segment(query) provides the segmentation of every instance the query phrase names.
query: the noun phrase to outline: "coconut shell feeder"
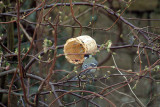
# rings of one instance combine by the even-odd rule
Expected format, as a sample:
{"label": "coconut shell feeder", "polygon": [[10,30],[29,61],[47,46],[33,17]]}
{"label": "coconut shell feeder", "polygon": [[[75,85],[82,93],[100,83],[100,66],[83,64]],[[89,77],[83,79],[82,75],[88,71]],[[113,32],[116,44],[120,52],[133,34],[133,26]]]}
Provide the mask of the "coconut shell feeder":
{"label": "coconut shell feeder", "polygon": [[83,35],[75,38],[71,38],[67,40],[64,46],[64,53],[67,60],[71,63],[75,64],[79,64],[83,63],[84,59],[84,55],[87,54],[91,54],[95,52],[96,52],[97,48],[97,45],[95,40],[91,37],[87,35]]}

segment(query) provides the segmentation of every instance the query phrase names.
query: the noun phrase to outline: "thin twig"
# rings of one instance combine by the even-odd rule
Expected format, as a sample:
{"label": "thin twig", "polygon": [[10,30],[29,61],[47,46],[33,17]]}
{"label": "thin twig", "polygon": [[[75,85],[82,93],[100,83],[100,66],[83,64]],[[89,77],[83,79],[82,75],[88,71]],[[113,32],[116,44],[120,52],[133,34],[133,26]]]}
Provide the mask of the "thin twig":
{"label": "thin twig", "polygon": [[26,91],[24,83],[24,78],[23,77],[24,71],[22,71],[21,58],[21,43],[20,28],[20,24],[19,26],[20,22],[20,12],[19,14],[20,8],[20,1],[19,0],[15,1],[17,2],[17,24],[18,38],[18,67],[20,72],[20,76],[21,84],[23,90],[24,96],[25,101],[30,105],[34,106],[34,104],[28,100],[27,96],[26,95]]}
{"label": "thin twig", "polygon": [[[146,107],[139,99],[133,91],[129,83],[128,82],[128,86],[131,92],[137,101],[142,107]],[[112,56],[113,61],[115,65],[115,66],[120,74],[123,75],[123,74],[118,68],[115,60],[113,54]],[[127,82],[127,80],[126,76],[123,76],[123,77]]]}

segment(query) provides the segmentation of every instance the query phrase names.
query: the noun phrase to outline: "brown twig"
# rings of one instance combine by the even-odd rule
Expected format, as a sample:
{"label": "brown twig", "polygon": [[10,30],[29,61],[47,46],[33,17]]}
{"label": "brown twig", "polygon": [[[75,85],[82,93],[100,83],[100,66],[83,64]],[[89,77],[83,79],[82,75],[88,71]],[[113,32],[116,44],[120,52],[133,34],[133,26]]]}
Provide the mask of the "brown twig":
{"label": "brown twig", "polygon": [[70,1],[70,7],[72,15],[72,16],[76,23],[77,22],[79,24],[80,28],[79,36],[80,35],[82,34],[82,27],[81,23],[77,20],[74,14],[72,2],[72,0],[68,0]]}
{"label": "brown twig", "polygon": [[26,91],[24,83],[24,78],[23,77],[24,71],[22,71],[21,58],[21,43],[20,28],[20,24],[19,26],[20,22],[20,12],[19,14],[20,8],[20,1],[19,0],[15,1],[17,2],[17,22],[16,20],[17,24],[18,38],[18,67],[20,71],[20,75],[21,85],[23,90],[24,96],[25,101],[30,105],[34,106],[34,104],[28,100],[27,96],[26,95]]}

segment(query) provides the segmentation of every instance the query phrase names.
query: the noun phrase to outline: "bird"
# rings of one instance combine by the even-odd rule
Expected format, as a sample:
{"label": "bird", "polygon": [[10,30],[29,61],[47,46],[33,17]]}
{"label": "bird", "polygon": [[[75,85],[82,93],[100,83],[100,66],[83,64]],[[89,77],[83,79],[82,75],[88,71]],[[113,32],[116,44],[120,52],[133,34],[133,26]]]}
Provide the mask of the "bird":
{"label": "bird", "polygon": [[94,67],[97,67],[98,63],[96,59],[91,55],[85,55],[84,59],[85,59],[82,65],[81,71],[82,71],[84,72],[80,72],[79,75],[76,76],[71,79],[71,80],[86,79],[87,78],[89,80],[88,76],[89,77],[91,77],[94,81],[94,73],[96,72],[96,68]]}
{"label": "bird", "polygon": [[[79,77],[83,79],[84,77],[89,77],[89,76],[92,77],[92,79],[94,79],[94,77],[93,75],[96,71],[95,67],[97,67],[98,64],[97,60],[92,55],[85,55],[85,59],[82,65],[82,71],[84,71],[84,72],[82,72],[79,74]],[[89,67],[90,69],[88,69]],[[94,68],[92,69],[92,68]],[[87,69],[87,70],[86,69]],[[85,71],[84,70],[85,70]]]}

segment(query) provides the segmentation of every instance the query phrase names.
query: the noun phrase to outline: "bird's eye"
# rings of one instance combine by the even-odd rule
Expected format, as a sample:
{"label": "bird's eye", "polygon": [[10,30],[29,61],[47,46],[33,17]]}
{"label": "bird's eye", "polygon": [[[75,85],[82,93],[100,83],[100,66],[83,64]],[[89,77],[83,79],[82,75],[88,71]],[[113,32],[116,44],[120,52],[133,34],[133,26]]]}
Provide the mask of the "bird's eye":
{"label": "bird's eye", "polygon": [[84,57],[89,58],[89,55],[87,54],[85,54]]}

